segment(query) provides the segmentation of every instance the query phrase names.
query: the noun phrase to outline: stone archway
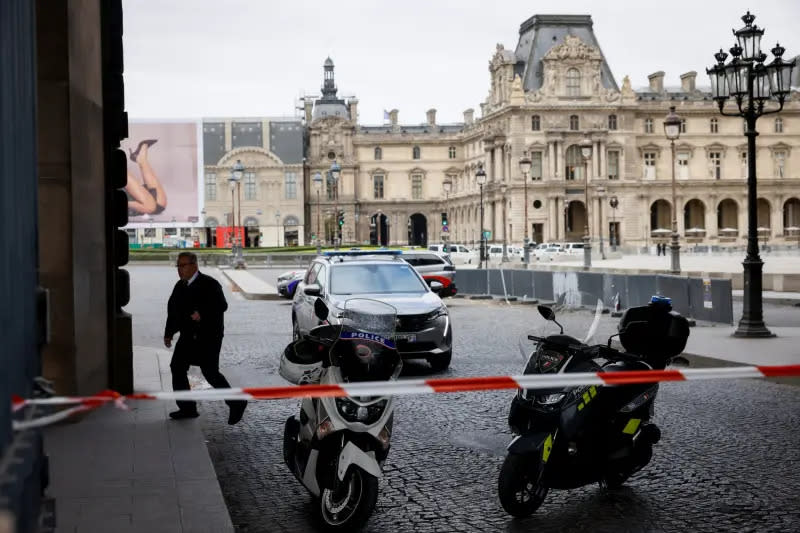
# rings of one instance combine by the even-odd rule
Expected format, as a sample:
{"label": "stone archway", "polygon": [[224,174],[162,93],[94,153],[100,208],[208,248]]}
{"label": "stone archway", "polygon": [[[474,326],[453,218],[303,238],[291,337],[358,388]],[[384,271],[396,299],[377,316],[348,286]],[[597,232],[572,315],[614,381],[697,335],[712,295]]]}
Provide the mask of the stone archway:
{"label": "stone archway", "polygon": [[427,246],[428,239],[427,230],[427,218],[423,215],[419,213],[415,213],[409,217],[408,242],[410,246]]}
{"label": "stone archway", "polygon": [[390,240],[388,218],[385,214],[379,212],[370,216],[370,244],[373,245],[387,246]]}
{"label": "stone archway", "polygon": [[587,218],[585,205],[582,201],[574,200],[569,202],[566,214],[566,228],[565,241],[570,242],[580,242],[583,236]]}

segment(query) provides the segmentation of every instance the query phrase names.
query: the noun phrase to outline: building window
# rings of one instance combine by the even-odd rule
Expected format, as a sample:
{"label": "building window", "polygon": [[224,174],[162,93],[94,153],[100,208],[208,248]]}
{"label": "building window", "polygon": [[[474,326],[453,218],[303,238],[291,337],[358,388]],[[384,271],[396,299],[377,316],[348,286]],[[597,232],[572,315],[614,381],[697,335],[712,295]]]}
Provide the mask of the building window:
{"label": "building window", "polygon": [[748,156],[747,152],[741,152],[740,155],[741,178],[747,178],[748,174]]}
{"label": "building window", "polygon": [[297,180],[295,172],[285,172],[285,199],[297,199]]}
{"label": "building window", "polygon": [[530,176],[531,180],[541,180],[543,172],[543,154],[541,151],[531,152],[531,165]]}
{"label": "building window", "polygon": [[686,133],[687,129],[686,120],[685,118],[681,118],[680,129],[680,133]]}
{"label": "building window", "polygon": [[616,150],[611,150],[607,152],[608,179],[619,179],[619,166],[620,152]]}
{"label": "building window", "polygon": [[538,115],[533,115],[531,118],[531,127],[532,131],[540,131],[541,127],[541,123],[540,116]]}
{"label": "building window", "polygon": [[380,174],[373,175],[374,197],[376,199],[384,199],[384,175]]}
{"label": "building window", "polygon": [[656,162],[657,154],[654,152],[644,152],[644,179],[656,179]]}
{"label": "building window", "polygon": [[572,145],[567,150],[565,156],[566,161],[565,174],[565,180],[572,180],[581,179],[583,175],[583,161],[581,155],[581,151],[579,145]]}
{"label": "building window", "polygon": [[454,146],[450,146],[448,150],[448,153],[449,159],[456,159],[456,147]]}
{"label": "building window", "polygon": [[779,178],[785,177],[786,165],[786,152],[781,150],[782,151],[774,151],[775,169],[775,176]]}
{"label": "building window", "polygon": [[614,114],[608,116],[608,129],[611,130],[617,130],[617,116]]}
{"label": "building window", "polygon": [[570,130],[575,131],[579,130],[579,117],[576,115],[571,115],[569,119],[569,126]]}
{"label": "building window", "polygon": [[710,119],[710,133],[718,133],[718,120],[717,118],[714,118]]}
{"label": "building window", "polygon": [[329,173],[326,178],[326,189],[327,199],[332,200],[338,197],[338,180],[334,180]]}
{"label": "building window", "polygon": [[677,153],[677,173],[679,179],[689,179],[689,166],[688,168],[689,160],[689,153],[685,152]]}
{"label": "building window", "polygon": [[647,118],[645,119],[644,120],[644,133],[649,134],[653,133],[653,119],[651,118]]}
{"label": "building window", "polygon": [[216,173],[207,173],[205,176],[205,200],[217,200],[217,190]]}
{"label": "building window", "polygon": [[374,160],[382,160],[382,148],[380,147],[375,147],[374,150]]}
{"label": "building window", "polygon": [[411,175],[412,181],[412,199],[422,199],[422,192],[423,176],[418,174]]}
{"label": "building window", "polygon": [[164,236],[176,236],[178,232],[177,228],[164,228]]}
{"label": "building window", "polygon": [[567,96],[579,96],[581,92],[580,89],[581,78],[580,73],[577,69],[572,68],[567,71],[566,76],[566,90]]}
{"label": "building window", "polygon": [[145,228],[144,231],[144,237],[153,238],[155,238],[156,234],[156,232],[155,228]]}
{"label": "building window", "polygon": [[413,159],[418,160],[421,158],[421,152],[420,147],[416,146],[414,146],[412,150],[412,155]]}
{"label": "building window", "polygon": [[256,200],[256,178],[255,173],[251,172],[245,172],[243,177],[244,181],[244,200]]}
{"label": "building window", "polygon": [[709,164],[711,176],[712,179],[721,179],[721,152],[709,152]]}
{"label": "building window", "polygon": [[775,121],[775,133],[783,133],[783,119],[781,118],[776,118]]}

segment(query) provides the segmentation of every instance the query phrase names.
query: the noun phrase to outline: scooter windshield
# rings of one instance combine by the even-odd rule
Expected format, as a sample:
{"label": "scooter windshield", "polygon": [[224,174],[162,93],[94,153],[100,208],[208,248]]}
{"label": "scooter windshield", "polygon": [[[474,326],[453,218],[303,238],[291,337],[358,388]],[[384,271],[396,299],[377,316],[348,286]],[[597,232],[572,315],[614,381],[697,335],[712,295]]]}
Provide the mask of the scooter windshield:
{"label": "scooter windshield", "polygon": [[389,380],[398,377],[402,364],[401,359],[397,351],[394,339],[397,313],[394,307],[383,302],[369,299],[351,299],[346,302],[344,309],[340,316],[341,326],[338,338],[331,348],[331,361],[340,368],[343,379],[351,382]]}
{"label": "scooter windshield", "polygon": [[605,306],[602,300],[589,293],[576,290],[567,290],[557,293],[554,303],[546,306],[554,313],[554,320],[548,320],[537,313],[534,318],[535,324],[531,329],[520,336],[519,348],[527,367],[530,363],[529,358],[533,353],[531,343],[527,338],[529,334],[538,337],[546,337],[559,334],[560,330],[559,325],[563,328],[563,335],[571,337],[581,343],[589,345],[603,342],[611,335],[615,333],[613,321],[602,314]]}

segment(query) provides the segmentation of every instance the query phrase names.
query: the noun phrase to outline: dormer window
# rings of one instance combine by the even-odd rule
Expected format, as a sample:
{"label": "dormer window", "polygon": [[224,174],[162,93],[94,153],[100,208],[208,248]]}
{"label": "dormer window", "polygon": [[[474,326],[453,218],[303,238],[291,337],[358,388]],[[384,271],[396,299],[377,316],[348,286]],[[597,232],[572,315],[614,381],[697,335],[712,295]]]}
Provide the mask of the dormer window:
{"label": "dormer window", "polygon": [[581,91],[580,83],[581,85],[581,76],[579,70],[574,68],[572,68],[567,71],[566,76],[566,92],[567,96],[580,96]]}

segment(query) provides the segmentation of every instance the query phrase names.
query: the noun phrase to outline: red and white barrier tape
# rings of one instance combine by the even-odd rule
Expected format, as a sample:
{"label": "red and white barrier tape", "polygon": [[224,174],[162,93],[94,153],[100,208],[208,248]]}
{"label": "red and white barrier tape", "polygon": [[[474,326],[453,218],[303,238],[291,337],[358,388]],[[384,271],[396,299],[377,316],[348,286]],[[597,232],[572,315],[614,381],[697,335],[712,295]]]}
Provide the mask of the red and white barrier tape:
{"label": "red and white barrier tape", "polygon": [[125,400],[264,400],[316,397],[377,396],[394,396],[437,393],[514,389],[538,389],[590,385],[621,385],[677,381],[779,377],[800,376],[800,365],[780,366],[750,366],[698,369],[687,369],[533,375],[455,378],[347,383],[332,385],[304,385],[154,392],[124,395],[108,390],[90,397],[60,397],[25,399],[13,397],[12,410],[17,411],[27,406],[78,405],[70,409],[48,416],[24,422],[14,422],[15,431],[49,424],[78,412],[92,409],[108,402],[126,410]]}

